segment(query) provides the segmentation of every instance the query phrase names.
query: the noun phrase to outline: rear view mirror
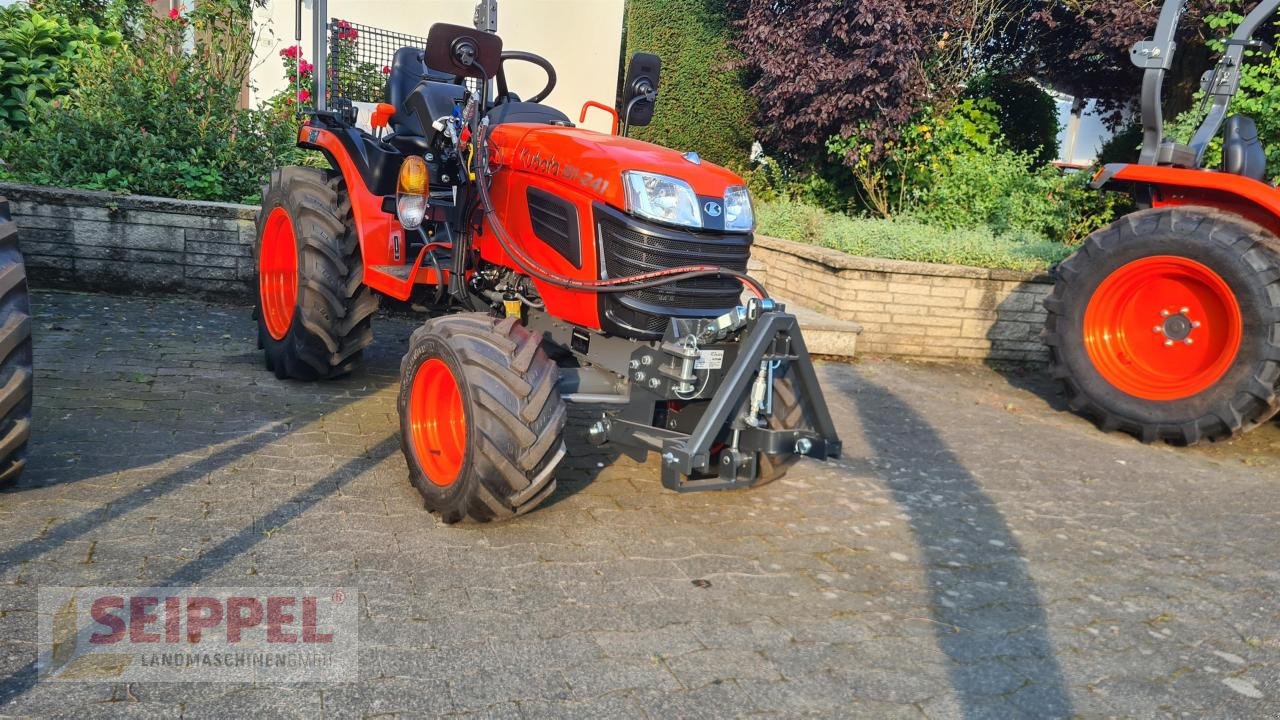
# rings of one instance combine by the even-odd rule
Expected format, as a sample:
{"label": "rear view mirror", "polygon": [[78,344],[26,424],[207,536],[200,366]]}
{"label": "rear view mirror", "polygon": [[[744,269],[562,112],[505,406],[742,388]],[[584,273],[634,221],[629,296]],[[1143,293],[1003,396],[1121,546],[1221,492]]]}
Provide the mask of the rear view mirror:
{"label": "rear view mirror", "polygon": [[646,126],[651,123],[655,109],[661,69],[661,61],[657,54],[638,52],[631,56],[623,88],[620,111],[623,121],[624,134],[628,126]]}
{"label": "rear view mirror", "polygon": [[462,77],[482,78],[486,72],[491,77],[498,73],[501,62],[502,41],[499,36],[472,28],[436,22],[430,29],[426,45],[425,62],[430,69]]}

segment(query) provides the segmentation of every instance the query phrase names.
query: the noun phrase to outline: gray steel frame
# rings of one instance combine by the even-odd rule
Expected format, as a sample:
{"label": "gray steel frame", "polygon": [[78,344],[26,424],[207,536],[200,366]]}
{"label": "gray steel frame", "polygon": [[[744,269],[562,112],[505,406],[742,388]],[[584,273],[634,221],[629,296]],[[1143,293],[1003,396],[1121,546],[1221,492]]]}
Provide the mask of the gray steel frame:
{"label": "gray steel frame", "polygon": [[[1171,68],[1176,48],[1175,38],[1179,22],[1185,11],[1188,0],[1167,0],[1161,11],[1153,39],[1137,43],[1131,50],[1131,60],[1136,66],[1145,70],[1141,98],[1144,141],[1139,164],[1156,165],[1167,159],[1162,157],[1163,135],[1163,85],[1166,72]],[[1253,35],[1280,7],[1280,0],[1265,0],[1249,13],[1227,42],[1226,50],[1207,80],[1205,90],[1211,101],[1210,111],[1188,145],[1194,156],[1193,166],[1199,167],[1209,143],[1217,136],[1227,116],[1231,101],[1240,88],[1240,70],[1246,50],[1254,44]]]}

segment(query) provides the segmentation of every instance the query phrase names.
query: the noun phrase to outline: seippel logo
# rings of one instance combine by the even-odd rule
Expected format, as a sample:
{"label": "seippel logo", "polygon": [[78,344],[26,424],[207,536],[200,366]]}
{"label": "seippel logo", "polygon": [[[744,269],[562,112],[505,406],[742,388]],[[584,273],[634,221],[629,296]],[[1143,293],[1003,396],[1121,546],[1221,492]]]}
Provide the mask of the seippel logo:
{"label": "seippel logo", "polygon": [[253,681],[308,682],[343,680],[358,676],[358,607],[344,588],[260,587],[206,588],[63,588],[46,586],[39,589],[39,678],[46,681],[77,681],[236,682]]}

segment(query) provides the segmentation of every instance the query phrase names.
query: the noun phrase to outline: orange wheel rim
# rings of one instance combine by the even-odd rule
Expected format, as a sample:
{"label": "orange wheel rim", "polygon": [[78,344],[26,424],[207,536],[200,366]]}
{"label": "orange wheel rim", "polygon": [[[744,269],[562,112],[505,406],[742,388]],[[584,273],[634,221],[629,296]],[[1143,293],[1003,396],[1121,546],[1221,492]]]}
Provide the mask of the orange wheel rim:
{"label": "orange wheel rim", "polygon": [[263,320],[270,336],[277,341],[285,337],[292,323],[298,292],[298,263],[294,230],[288,213],[283,207],[276,207],[268,216],[262,235],[259,264],[259,278],[260,300]]}
{"label": "orange wheel rim", "polygon": [[430,358],[420,366],[413,379],[408,406],[410,443],[415,456],[428,479],[437,486],[447,487],[456,481],[464,460],[466,445],[466,417],[459,385],[448,365],[439,358]]}
{"label": "orange wheel rim", "polygon": [[1086,309],[1083,325],[1085,348],[1098,373],[1116,388],[1132,396],[1152,401],[1171,401],[1194,396],[1218,382],[1234,362],[1242,343],[1243,327],[1241,313],[1234,293],[1219,275],[1201,263],[1180,256],[1154,256],[1130,262],[1111,273],[1097,288]]}

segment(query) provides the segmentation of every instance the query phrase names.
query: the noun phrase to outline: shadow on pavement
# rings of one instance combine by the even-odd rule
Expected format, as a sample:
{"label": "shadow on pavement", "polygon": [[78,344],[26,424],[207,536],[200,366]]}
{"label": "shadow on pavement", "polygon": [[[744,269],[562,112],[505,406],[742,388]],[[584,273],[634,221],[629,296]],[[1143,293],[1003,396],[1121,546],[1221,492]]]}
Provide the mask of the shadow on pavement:
{"label": "shadow on pavement", "polygon": [[[397,432],[370,449],[366,455],[352,459],[322,478],[301,490],[266,514],[245,526],[239,531],[152,585],[155,588],[195,585],[229,563],[234,558],[248,551],[268,537],[260,529],[264,527],[280,527],[297,518],[315,505],[399,450],[399,437]],[[33,661],[7,677],[0,679],[0,706],[33,687],[38,680],[37,664]]]}
{"label": "shadow on pavement", "polygon": [[1045,610],[1019,544],[994,502],[926,420],[897,395],[863,378],[855,404],[875,456],[874,468],[908,516],[925,564],[931,614],[939,647],[948,657],[951,683],[965,717],[990,716],[1002,696],[1034,716],[1044,718],[1070,716],[1073,708],[1049,633]]}

